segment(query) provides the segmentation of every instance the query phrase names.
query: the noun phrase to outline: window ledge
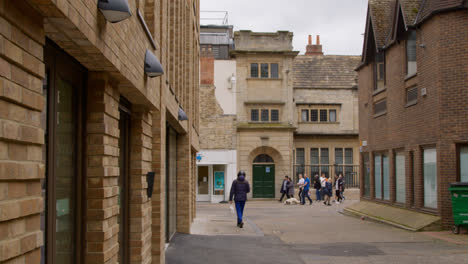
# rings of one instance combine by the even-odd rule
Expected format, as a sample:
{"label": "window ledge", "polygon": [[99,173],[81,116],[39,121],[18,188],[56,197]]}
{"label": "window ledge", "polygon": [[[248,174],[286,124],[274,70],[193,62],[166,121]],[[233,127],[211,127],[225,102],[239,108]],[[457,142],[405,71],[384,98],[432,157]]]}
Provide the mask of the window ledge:
{"label": "window ledge", "polygon": [[249,77],[245,79],[250,80],[268,80],[281,81],[284,79],[280,78],[255,78]]}
{"label": "window ledge", "polygon": [[385,89],[387,88],[382,88],[384,89],[375,90],[372,95],[375,96],[387,90]]}
{"label": "window ledge", "polygon": [[404,81],[407,81],[417,76],[417,72],[415,73],[414,73],[410,75],[406,75],[404,79]]}
{"label": "window ledge", "polygon": [[405,105],[405,109],[406,108],[413,106],[417,104],[417,99],[416,101],[410,102],[409,102]]}
{"label": "window ledge", "polygon": [[377,114],[373,114],[375,115],[372,117],[377,118],[379,118],[377,117],[383,116],[387,114],[387,111],[385,111],[385,112]]}
{"label": "window ledge", "polygon": [[302,124],[340,124],[340,122],[321,122],[311,121],[307,122],[301,121],[297,123]]}
{"label": "window ledge", "polygon": [[250,121],[247,123],[252,124],[279,124],[282,122],[278,121]]}

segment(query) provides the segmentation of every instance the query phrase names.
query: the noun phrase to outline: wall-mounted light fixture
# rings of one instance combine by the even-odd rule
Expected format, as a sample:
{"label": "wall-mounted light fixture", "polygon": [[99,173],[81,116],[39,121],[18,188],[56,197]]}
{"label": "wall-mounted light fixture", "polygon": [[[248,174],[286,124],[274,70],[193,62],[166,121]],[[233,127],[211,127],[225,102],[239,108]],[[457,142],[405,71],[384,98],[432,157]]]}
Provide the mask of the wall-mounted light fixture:
{"label": "wall-mounted light fixture", "polygon": [[119,22],[128,18],[132,15],[128,4],[127,0],[99,0],[98,3],[98,7],[108,22],[114,23]]}
{"label": "wall-mounted light fixture", "polygon": [[148,172],[146,176],[147,184],[147,197],[150,198],[152,197],[152,195],[154,183],[155,172]]}
{"label": "wall-mounted light fixture", "polygon": [[183,109],[179,107],[178,114],[178,119],[179,121],[183,121],[188,120],[188,118],[186,114]]}
{"label": "wall-mounted light fixture", "polygon": [[144,70],[147,76],[151,77],[155,77],[160,76],[164,74],[164,71],[158,59],[151,51],[147,50],[146,51],[144,65]]}

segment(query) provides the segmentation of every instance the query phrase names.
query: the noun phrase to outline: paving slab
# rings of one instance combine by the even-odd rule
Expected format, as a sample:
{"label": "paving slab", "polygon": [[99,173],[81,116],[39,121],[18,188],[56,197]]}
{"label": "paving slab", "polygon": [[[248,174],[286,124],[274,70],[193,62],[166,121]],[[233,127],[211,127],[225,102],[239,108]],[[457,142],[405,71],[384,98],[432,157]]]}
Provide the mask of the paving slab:
{"label": "paving slab", "polygon": [[[446,235],[439,232],[412,232],[392,226],[347,216],[340,213],[344,208],[358,202],[346,200],[344,204],[334,204],[328,206],[315,202],[311,205],[295,205],[287,206],[274,201],[249,201],[246,206],[245,214],[248,220],[243,230],[236,227],[235,214],[229,213],[229,204],[197,204],[197,218],[193,226],[196,235],[176,234],[166,252],[166,263],[171,264],[183,263],[188,264],[223,264],[254,263],[283,264],[296,263],[300,264],[325,263],[395,263],[399,264],[430,263],[468,263],[468,246],[444,240],[433,234]],[[462,234],[460,239],[468,239],[468,234]]]}

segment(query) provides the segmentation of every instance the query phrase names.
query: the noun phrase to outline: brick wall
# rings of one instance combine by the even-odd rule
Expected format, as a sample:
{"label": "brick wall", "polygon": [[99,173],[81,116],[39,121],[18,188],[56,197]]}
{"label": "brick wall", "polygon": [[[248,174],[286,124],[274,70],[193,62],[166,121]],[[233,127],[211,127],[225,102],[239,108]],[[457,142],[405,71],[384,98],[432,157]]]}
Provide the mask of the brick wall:
{"label": "brick wall", "polygon": [[[467,10],[439,14],[426,21],[417,32],[417,76],[406,78],[405,41],[395,44],[386,50],[386,90],[378,94],[373,94],[372,63],[359,69],[359,122],[360,140],[368,141],[368,146],[363,148],[364,152],[369,152],[371,156],[371,195],[373,199],[373,164],[372,151],[385,151],[390,154],[397,150],[406,152],[406,207],[433,213],[442,216],[442,225],[447,228],[451,223],[451,205],[447,184],[457,180],[457,152],[456,147],[458,143],[468,142],[468,124],[466,120],[468,109],[464,103],[468,97],[465,85],[467,79],[465,61],[467,60],[468,36],[466,28],[467,24]],[[424,208],[423,149],[434,145],[437,150],[438,210],[428,210]],[[373,103],[383,98],[387,99],[387,112],[384,116],[373,117]],[[418,103],[411,106],[406,106],[406,88],[418,87]],[[390,169],[391,189],[391,203],[395,194],[395,174],[392,164]],[[421,88],[426,88],[427,96],[421,96]],[[414,158],[414,171],[415,191],[413,188],[413,156]]]}
{"label": "brick wall", "polygon": [[22,3],[14,5],[9,1],[0,1],[0,8],[0,263],[7,260],[11,263],[39,263],[41,254],[40,249],[44,242],[40,226],[41,221],[40,214],[43,209],[43,202],[41,194],[41,181],[45,174],[44,162],[45,158],[41,148],[44,143],[44,125],[41,118],[41,113],[44,109],[44,99],[42,93],[42,80],[44,76],[43,51],[42,47],[45,42],[42,19],[34,10],[30,10]]}

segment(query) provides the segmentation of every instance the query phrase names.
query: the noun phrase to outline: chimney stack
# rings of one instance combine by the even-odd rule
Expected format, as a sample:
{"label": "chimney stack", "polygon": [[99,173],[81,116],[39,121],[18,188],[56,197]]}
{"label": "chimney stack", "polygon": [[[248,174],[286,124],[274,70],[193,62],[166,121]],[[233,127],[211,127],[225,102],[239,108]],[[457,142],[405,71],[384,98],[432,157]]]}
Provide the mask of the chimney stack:
{"label": "chimney stack", "polygon": [[309,35],[309,43],[306,47],[306,51],[305,55],[310,56],[319,55],[323,55],[322,49],[322,45],[320,45],[320,37],[318,34],[316,37],[316,43],[317,44],[313,45],[311,39],[311,35]]}

